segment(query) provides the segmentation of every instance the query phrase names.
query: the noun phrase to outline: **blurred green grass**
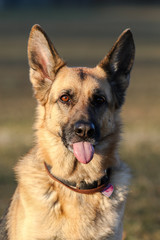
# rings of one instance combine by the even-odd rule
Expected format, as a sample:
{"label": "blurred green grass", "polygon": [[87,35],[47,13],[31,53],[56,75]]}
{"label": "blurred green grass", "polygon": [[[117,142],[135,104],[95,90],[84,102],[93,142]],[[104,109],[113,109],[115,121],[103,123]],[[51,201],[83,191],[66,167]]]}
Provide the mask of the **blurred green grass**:
{"label": "blurred green grass", "polygon": [[133,71],[131,77],[131,83],[128,91],[125,105],[122,111],[122,117],[124,122],[123,133],[123,141],[121,144],[120,152],[121,156],[131,167],[133,174],[131,189],[127,203],[124,228],[127,240],[143,239],[144,240],[158,240],[160,235],[160,200],[160,166],[159,162],[160,154],[160,113],[159,109],[160,103],[160,83],[159,79],[160,73],[160,33],[159,29],[160,21],[160,7],[156,6],[148,6],[138,7],[134,6],[116,7],[67,9],[63,8],[54,9],[29,9],[23,10],[19,9],[2,11],[0,13],[0,124],[0,215],[7,205],[16,185],[14,178],[13,168],[19,157],[25,154],[33,144],[33,132],[32,127],[34,120],[34,114],[36,103],[32,96],[31,85],[28,78],[27,47],[28,34],[32,25],[38,22],[45,29],[63,58],[67,60],[69,65],[79,65],[94,66],[100,61],[110,48],[120,33],[126,28],[130,27],[134,35],[136,47],[136,59]]}

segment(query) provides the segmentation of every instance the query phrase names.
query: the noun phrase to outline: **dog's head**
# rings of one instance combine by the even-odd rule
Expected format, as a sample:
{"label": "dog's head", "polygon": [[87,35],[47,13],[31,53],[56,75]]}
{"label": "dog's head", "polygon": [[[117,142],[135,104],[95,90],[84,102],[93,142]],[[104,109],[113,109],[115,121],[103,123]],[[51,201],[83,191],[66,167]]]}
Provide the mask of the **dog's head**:
{"label": "dog's head", "polygon": [[[49,134],[47,138],[51,143],[54,138],[54,144],[61,142],[65,148],[73,156],[75,160],[78,159],[80,163],[89,163],[95,154],[105,155],[109,154],[106,149],[110,148],[111,153],[116,146],[119,136],[119,111],[124,101],[125,93],[129,83],[130,72],[133,64],[135,48],[132,35],[129,29],[125,30],[120,36],[109,53],[96,67],[92,68],[77,67],[73,68],[67,67],[65,62],[59,56],[53,45],[45,33],[39,25],[35,25],[31,30],[28,47],[28,53],[30,69],[30,76],[33,86],[36,98],[37,98],[41,109],[40,123],[39,128],[44,129]],[[46,140],[43,135],[44,142]]]}

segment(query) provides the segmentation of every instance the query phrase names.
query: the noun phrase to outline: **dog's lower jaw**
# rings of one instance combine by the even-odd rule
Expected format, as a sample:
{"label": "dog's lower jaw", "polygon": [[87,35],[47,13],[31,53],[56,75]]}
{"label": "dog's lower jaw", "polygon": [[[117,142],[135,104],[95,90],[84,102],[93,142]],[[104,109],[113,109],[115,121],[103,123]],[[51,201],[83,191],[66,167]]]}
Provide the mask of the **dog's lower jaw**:
{"label": "dog's lower jaw", "polygon": [[[104,147],[106,146],[97,141],[94,147],[95,148],[95,152],[92,160],[87,164],[80,163],[76,158],[73,153],[72,143],[64,140],[60,134],[54,134],[49,131],[48,130],[46,134],[45,128],[40,128],[38,145],[37,149],[39,149],[38,155],[41,156],[42,161],[45,162],[51,166],[51,172],[59,178],[73,182],[80,182],[84,180],[88,183],[91,183],[103,177],[105,169],[111,167],[113,163],[117,161],[115,158],[115,154],[112,150],[113,148],[110,149],[110,146]],[[56,153],[54,149],[57,149]],[[65,169],[65,171],[62,170]],[[64,158],[65,155],[65,160]]]}

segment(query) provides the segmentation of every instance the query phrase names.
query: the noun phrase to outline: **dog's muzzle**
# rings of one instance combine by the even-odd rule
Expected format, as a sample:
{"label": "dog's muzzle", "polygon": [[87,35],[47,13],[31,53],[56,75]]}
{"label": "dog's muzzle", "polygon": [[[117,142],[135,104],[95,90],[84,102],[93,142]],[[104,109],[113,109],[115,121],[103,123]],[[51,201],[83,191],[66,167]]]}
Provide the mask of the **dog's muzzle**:
{"label": "dog's muzzle", "polygon": [[96,145],[98,133],[97,132],[97,128],[93,122],[91,121],[81,120],[79,120],[72,124],[65,125],[63,129],[62,140],[65,146],[71,151],[72,151],[77,160],[81,163],[85,164],[89,163],[92,159],[94,155],[94,146]]}

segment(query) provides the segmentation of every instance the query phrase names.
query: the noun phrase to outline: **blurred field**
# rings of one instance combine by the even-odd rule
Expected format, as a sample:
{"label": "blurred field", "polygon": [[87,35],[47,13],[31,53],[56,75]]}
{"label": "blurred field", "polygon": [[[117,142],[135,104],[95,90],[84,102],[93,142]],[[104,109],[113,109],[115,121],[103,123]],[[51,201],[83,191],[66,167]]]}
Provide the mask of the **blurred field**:
{"label": "blurred field", "polygon": [[131,77],[131,83],[129,88],[125,105],[122,112],[122,117],[124,122],[123,135],[123,142],[120,147],[120,152],[121,156],[131,167],[133,174],[132,185],[127,204],[124,229],[127,240],[144,239],[142,240],[160,239],[160,148],[160,67],[160,7],[133,7],[116,7],[85,9],[81,8],[77,9],[44,9],[1,11],[0,14],[0,215],[5,209],[16,186],[14,180],[13,167],[20,156],[26,153],[33,143],[33,133],[32,126],[34,119],[34,111],[36,103],[32,96],[31,84],[28,79],[28,67],[26,49],[28,36],[30,29],[33,24],[38,23],[46,30],[53,41],[61,56],[68,61],[68,65],[80,65],[95,66],[108,51],[122,30],[129,27],[133,30],[136,46],[136,59],[133,71]]}

